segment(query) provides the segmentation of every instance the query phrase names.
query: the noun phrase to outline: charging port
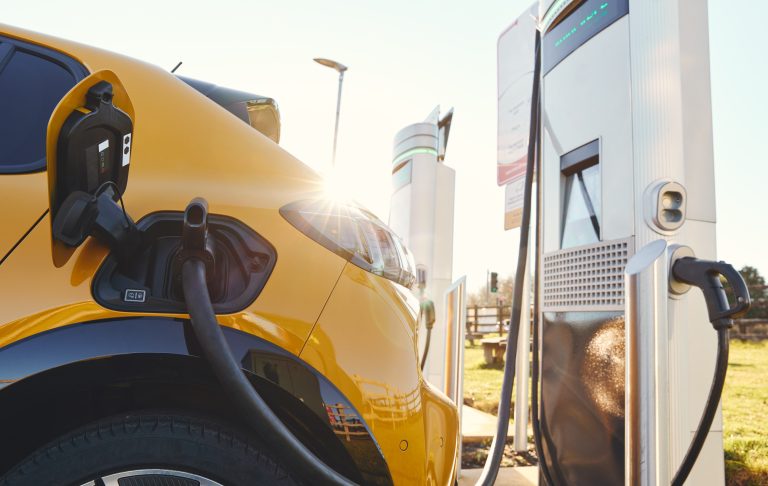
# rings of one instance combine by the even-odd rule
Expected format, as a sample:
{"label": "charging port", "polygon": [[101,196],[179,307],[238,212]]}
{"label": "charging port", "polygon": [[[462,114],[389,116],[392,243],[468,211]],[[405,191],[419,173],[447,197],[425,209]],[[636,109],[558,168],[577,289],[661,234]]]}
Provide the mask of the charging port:
{"label": "charging port", "polygon": [[259,295],[277,261],[274,247],[242,222],[226,216],[208,215],[206,225],[202,220],[202,214],[207,214],[207,208],[200,207],[184,212],[161,212],[150,214],[136,224],[143,237],[143,249],[125,260],[110,254],[96,274],[93,285],[93,294],[98,303],[108,308],[121,311],[186,313],[181,282],[181,265],[188,256],[193,254],[206,264],[209,291],[215,311],[219,313],[232,313],[244,309]]}

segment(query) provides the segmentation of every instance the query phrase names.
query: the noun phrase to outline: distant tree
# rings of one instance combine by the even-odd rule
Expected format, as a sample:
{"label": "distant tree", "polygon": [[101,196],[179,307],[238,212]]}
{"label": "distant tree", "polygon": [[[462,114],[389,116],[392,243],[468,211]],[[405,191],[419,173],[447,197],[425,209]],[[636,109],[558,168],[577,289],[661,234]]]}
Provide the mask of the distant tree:
{"label": "distant tree", "polygon": [[[755,267],[749,266],[745,266],[739,271],[744,279],[748,287],[752,303],[752,307],[744,317],[749,318],[768,318],[768,287],[764,278]],[[730,287],[726,287],[726,292],[729,298],[729,301],[733,302],[733,293]]]}

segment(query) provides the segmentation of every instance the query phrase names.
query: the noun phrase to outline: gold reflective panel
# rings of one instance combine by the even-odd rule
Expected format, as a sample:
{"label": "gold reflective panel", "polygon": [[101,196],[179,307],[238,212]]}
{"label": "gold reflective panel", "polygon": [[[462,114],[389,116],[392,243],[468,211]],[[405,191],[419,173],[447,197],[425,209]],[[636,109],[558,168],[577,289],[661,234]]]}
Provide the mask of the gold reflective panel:
{"label": "gold reflective panel", "polygon": [[592,384],[587,390],[596,407],[605,413],[618,417],[623,417],[624,413],[625,375],[625,345],[624,316],[618,316],[605,323],[591,338],[586,347],[582,370],[582,375],[585,381]]}
{"label": "gold reflective panel", "polygon": [[279,143],[280,137],[281,126],[279,110],[276,101],[270,98],[261,98],[256,100],[248,101],[246,104],[249,122],[252,127],[271,139],[276,143]]}

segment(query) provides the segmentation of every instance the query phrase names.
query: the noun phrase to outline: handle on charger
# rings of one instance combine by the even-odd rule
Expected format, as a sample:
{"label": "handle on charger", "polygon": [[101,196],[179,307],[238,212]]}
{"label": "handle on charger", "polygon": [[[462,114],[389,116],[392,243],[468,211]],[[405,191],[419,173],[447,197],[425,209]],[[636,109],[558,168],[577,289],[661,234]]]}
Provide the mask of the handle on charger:
{"label": "handle on charger", "polygon": [[[751,302],[747,285],[740,273],[729,263],[704,260],[691,257],[683,257],[676,261],[672,268],[674,278],[680,281],[701,289],[704,294],[710,321],[715,328],[725,327],[729,329],[732,325],[732,319],[745,313],[751,307]],[[731,306],[728,300],[720,278],[722,275],[732,288],[735,296],[735,303]]]}

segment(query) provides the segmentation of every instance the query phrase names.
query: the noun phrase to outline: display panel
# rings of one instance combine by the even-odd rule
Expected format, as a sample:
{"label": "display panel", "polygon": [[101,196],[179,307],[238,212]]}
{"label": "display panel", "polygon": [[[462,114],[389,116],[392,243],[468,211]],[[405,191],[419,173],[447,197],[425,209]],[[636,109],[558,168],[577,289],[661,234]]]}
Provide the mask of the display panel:
{"label": "display panel", "polygon": [[600,230],[601,208],[601,178],[599,161],[599,140],[595,140],[561,156],[561,171],[565,178],[562,220],[563,222],[561,244],[562,249],[600,242],[601,234]]}
{"label": "display panel", "polygon": [[580,46],[617,20],[629,12],[628,0],[588,0],[574,10],[563,20],[545,34],[542,43],[542,70],[545,75],[560,62]]}

